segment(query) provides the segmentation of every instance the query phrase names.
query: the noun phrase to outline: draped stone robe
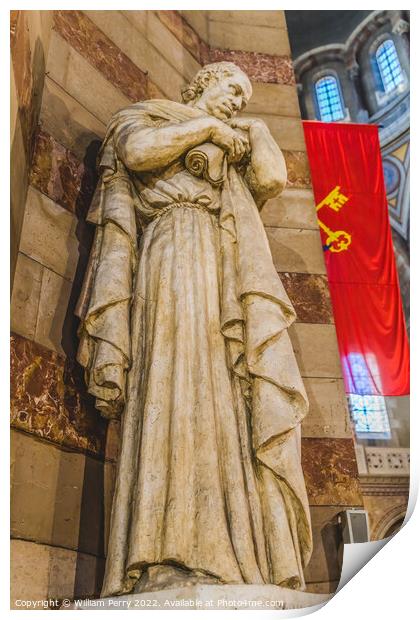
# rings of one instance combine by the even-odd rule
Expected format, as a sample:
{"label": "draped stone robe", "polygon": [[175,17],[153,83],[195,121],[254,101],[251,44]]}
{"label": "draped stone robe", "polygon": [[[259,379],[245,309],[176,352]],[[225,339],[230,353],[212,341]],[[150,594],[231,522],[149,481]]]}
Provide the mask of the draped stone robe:
{"label": "draped stone robe", "polygon": [[117,154],[128,135],[140,150],[143,133],[204,114],[201,110],[173,102],[156,100],[134,105],[111,118],[101,155],[102,178],[88,217],[96,226],[96,235],[78,309],[81,319],[78,361],[85,367],[88,389],[96,398],[96,406],[107,418],[121,415],[122,435],[111,519],[103,597],[131,591],[151,567],[178,567],[202,582],[272,584],[304,589],[303,569],[310,557],[312,541],[307,498],[300,462],[300,423],[307,411],[307,399],[287,332],[296,315],[276,272],[257,207],[238,167],[229,166],[222,186],[216,186],[187,172],[183,156],[163,169],[145,173],[131,172]]}

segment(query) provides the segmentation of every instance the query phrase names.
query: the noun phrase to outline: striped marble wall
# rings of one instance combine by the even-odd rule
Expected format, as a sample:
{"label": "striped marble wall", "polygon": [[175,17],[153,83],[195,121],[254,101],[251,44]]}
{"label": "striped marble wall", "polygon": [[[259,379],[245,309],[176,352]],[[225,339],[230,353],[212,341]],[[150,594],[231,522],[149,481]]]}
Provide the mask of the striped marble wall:
{"label": "striped marble wall", "polygon": [[[74,311],[92,240],[92,230],[84,220],[97,180],[94,161],[109,118],[115,111],[139,99],[162,97],[180,100],[180,89],[205,62],[227,59],[237,63],[249,74],[255,91],[247,113],[263,118],[286,155],[289,182],[282,196],[267,203],[261,212],[277,269],[299,317],[290,333],[311,403],[311,411],[303,426],[302,458],[310,499],[316,547],[306,575],[310,591],[332,591],[339,580],[337,513],[345,507],[362,505],[352,437],[348,418],[321,243],[317,223],[284,15],[281,11],[53,11],[37,130],[35,138],[12,298],[12,446],[13,461],[12,532],[12,599],[98,595],[103,573],[110,503],[118,442],[118,424],[108,425],[100,418],[84,388],[82,373],[74,360],[77,324]],[[38,570],[35,578],[27,576],[35,564]]]}

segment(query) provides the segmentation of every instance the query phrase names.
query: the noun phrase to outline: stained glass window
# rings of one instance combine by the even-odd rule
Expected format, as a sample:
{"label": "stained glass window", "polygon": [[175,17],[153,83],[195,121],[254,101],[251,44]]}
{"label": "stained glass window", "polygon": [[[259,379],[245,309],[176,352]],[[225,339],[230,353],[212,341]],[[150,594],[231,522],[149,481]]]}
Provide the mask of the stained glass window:
{"label": "stained glass window", "polygon": [[391,433],[385,400],[383,396],[366,395],[348,394],[350,412],[354,423],[357,436],[368,438],[375,438],[390,439]]}
{"label": "stained glass window", "polygon": [[[349,392],[361,395],[369,395],[377,393],[371,374],[370,368],[368,366],[367,360],[364,355],[357,353],[350,353],[348,356],[343,358],[342,361],[343,371],[347,380],[347,385]],[[375,366],[374,361],[370,359],[371,365],[374,369]]]}
{"label": "stained glass window", "polygon": [[329,75],[318,80],[315,85],[315,89],[319,110],[320,120],[322,121],[329,122],[341,120],[345,118],[340,91],[337,79],[333,75]]}
{"label": "stained glass window", "polygon": [[385,92],[391,92],[403,82],[403,74],[394,43],[391,39],[386,39],[378,48],[376,52],[376,58],[382,82]]}
{"label": "stained glass window", "polygon": [[347,385],[351,391],[348,395],[349,409],[354,423],[356,435],[361,438],[390,439],[391,434],[385,398],[377,393],[381,387],[380,377],[377,371],[375,355],[371,354],[363,355],[359,353],[352,353],[342,360],[343,371],[347,379]]}

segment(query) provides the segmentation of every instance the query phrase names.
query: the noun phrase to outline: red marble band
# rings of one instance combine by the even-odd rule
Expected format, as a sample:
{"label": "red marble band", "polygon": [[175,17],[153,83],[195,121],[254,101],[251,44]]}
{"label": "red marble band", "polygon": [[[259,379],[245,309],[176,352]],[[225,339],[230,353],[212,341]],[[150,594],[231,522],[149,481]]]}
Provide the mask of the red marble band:
{"label": "red marble band", "polygon": [[287,186],[297,188],[311,188],[312,184],[309,164],[306,151],[291,151],[282,149],[282,150],[286,163],[288,178]]}
{"label": "red marble band", "polygon": [[292,60],[289,56],[279,56],[254,52],[240,51],[209,48],[209,62],[217,62],[223,60],[233,62],[243,70],[252,81],[258,82],[273,83],[289,85],[294,85],[295,81]]}
{"label": "red marble band", "polygon": [[79,161],[77,157],[46,132],[41,130],[37,133],[30,177],[30,184],[55,202],[71,212],[76,213],[79,206],[88,206],[93,195],[96,183],[95,160],[89,166]]}
{"label": "red marble band", "polygon": [[290,272],[278,273],[297,314],[297,321],[305,323],[317,323],[322,324],[334,322],[328,284],[328,280],[327,275]]}
{"label": "red marble band", "polygon": [[309,503],[313,505],[363,506],[353,442],[353,438],[302,438],[302,466],[308,491]]}
{"label": "red marble band", "polygon": [[11,340],[11,427],[21,430],[63,446],[81,451],[103,456],[105,451],[105,446],[107,422],[99,416],[93,405],[92,400],[86,393],[82,377],[78,377],[78,368],[72,365],[61,356],[36,343],[18,335],[12,334]]}
{"label": "red marble band", "polygon": [[132,101],[137,101],[148,98],[148,75],[138,67],[81,11],[73,10],[71,11],[54,11],[54,29],[62,37],[107,79]]}

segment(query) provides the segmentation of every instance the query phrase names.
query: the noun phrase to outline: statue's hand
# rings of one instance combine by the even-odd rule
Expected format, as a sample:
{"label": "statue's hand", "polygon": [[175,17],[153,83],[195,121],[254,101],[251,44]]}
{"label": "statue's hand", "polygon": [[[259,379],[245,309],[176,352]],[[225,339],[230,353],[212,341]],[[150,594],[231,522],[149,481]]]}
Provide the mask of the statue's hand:
{"label": "statue's hand", "polygon": [[215,119],[211,126],[210,137],[212,142],[226,151],[229,162],[236,162],[241,160],[250,150],[250,146],[249,141],[246,136],[241,134],[223,122]]}

